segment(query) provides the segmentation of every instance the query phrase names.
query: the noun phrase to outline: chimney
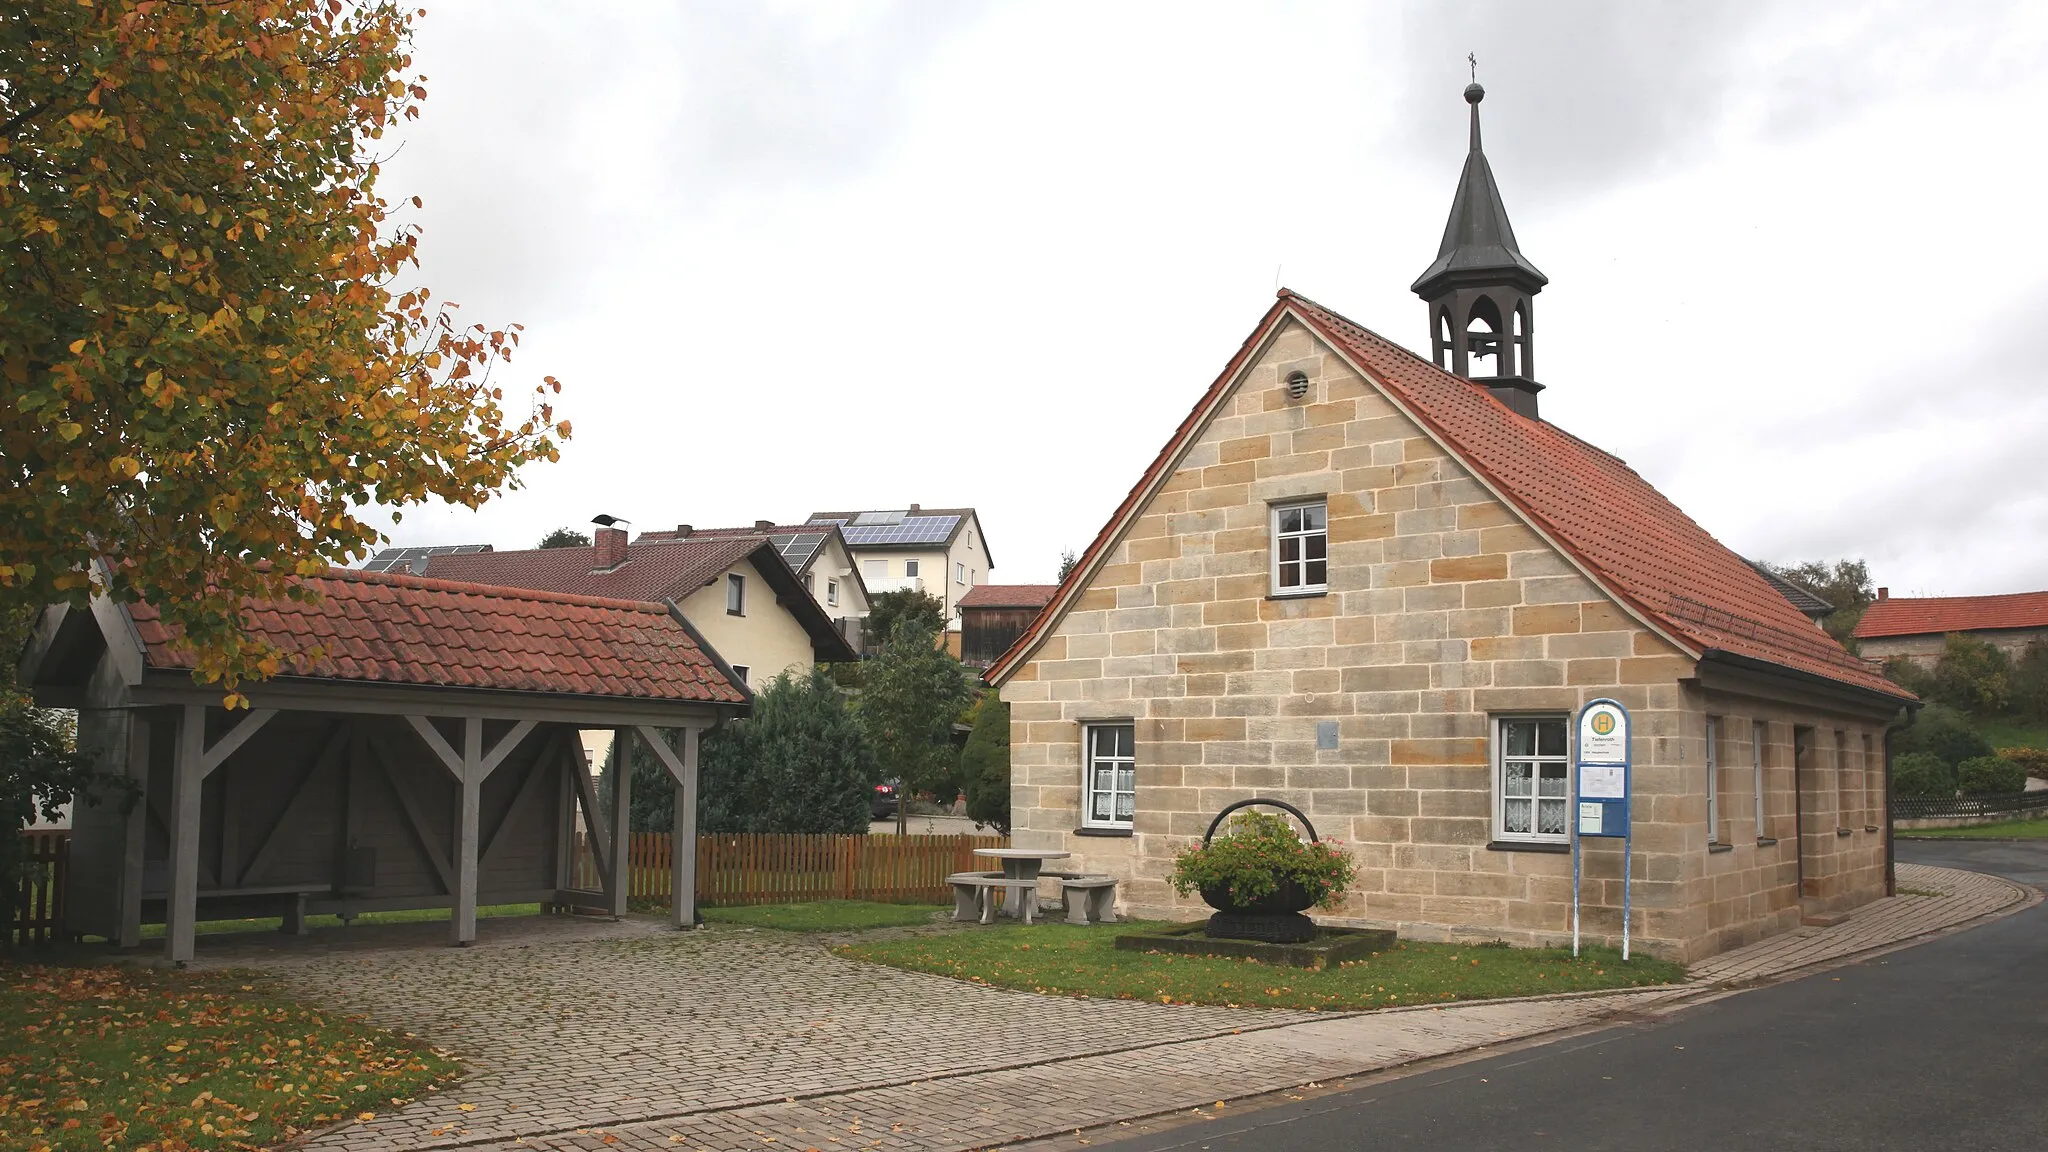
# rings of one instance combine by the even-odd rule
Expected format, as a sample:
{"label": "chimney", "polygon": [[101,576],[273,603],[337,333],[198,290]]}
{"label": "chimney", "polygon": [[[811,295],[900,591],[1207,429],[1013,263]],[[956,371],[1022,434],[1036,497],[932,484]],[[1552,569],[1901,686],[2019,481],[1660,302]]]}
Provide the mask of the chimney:
{"label": "chimney", "polygon": [[1877,600],[1886,600],[1889,596],[1889,591],[1888,587],[1880,586],[1877,590]]}
{"label": "chimney", "polygon": [[694,530],[693,525],[685,523],[677,525],[674,535],[678,539],[688,538]]}
{"label": "chimney", "polygon": [[754,525],[757,531],[764,531],[775,526],[774,521],[770,520],[756,520]]}
{"label": "chimney", "polygon": [[913,513],[917,513],[921,511],[920,505],[916,503],[909,504],[908,512]]}
{"label": "chimney", "polygon": [[626,526],[630,522],[605,514],[600,514],[591,521],[597,526],[594,534],[595,550],[592,571],[606,571],[617,568],[626,561],[628,534]]}

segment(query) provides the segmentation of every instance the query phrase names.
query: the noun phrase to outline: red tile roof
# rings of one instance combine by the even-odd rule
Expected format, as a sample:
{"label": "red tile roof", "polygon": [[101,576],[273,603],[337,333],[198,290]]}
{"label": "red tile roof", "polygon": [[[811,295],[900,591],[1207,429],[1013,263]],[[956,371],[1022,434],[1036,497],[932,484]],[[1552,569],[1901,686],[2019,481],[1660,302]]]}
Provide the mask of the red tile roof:
{"label": "red tile roof", "polygon": [[595,545],[439,556],[429,559],[427,574],[434,578],[624,600],[655,602],[685,598],[768,544],[765,534],[630,543],[627,562],[607,571],[595,571]]}
{"label": "red tile roof", "polygon": [[[334,569],[303,582],[319,594],[315,602],[256,600],[245,605],[245,628],[284,657],[282,675],[396,684],[742,705],[749,699],[702,648],[694,634],[663,605],[482,586],[396,574]],[[128,606],[152,669],[191,669],[192,657],[175,644],[175,633],[149,605]]]}
{"label": "red tile roof", "polygon": [[1050,602],[1060,585],[1008,585],[985,584],[975,586],[957,601],[957,606],[963,609],[984,608],[1025,608],[1040,609]]}
{"label": "red tile roof", "polygon": [[1469,469],[1575,560],[1618,601],[1694,654],[1720,650],[1902,699],[1912,697],[1825,635],[1741,559],[1694,522],[1619,459],[1547,423],[1515,414],[1483,387],[1452,374],[1313,302],[1285,290],[1095,539],[1057,595],[1055,602],[990,670],[991,683],[1009,674],[1057,619],[1059,603],[1077,594],[1126,521],[1134,515],[1202,427],[1265,337],[1289,316],[1298,319],[1344,355]]}
{"label": "red tile roof", "polygon": [[2023,628],[2048,628],[2048,591],[1983,596],[1918,598],[1886,598],[1873,601],[1866,609],[1853,633],[1858,638],[1868,638]]}

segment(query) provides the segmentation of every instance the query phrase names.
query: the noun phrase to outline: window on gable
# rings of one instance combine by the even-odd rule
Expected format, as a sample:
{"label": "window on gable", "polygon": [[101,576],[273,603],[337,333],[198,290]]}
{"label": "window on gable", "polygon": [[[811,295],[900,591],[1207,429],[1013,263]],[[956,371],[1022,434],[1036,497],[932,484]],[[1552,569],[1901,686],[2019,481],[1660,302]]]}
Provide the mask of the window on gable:
{"label": "window on gable", "polygon": [[745,577],[738,573],[728,573],[726,588],[726,610],[728,614],[737,616],[744,615],[745,587]]}
{"label": "window on gable", "polygon": [[1089,827],[1130,828],[1134,817],[1135,785],[1134,728],[1130,722],[1086,724],[1083,729],[1084,752],[1083,825]]}
{"label": "window on gable", "polygon": [[1568,755],[1568,717],[1560,715],[1496,716],[1493,730],[1494,794],[1494,835],[1497,840],[1548,843],[1568,843],[1570,794]]}
{"label": "window on gable", "polygon": [[957,561],[955,566],[956,570],[955,575],[956,584],[965,585],[967,581],[966,569],[965,564]]}
{"label": "window on gable", "polygon": [[1276,505],[1272,509],[1272,593],[1280,596],[1321,594],[1327,590],[1328,549],[1326,501],[1319,499]]}
{"label": "window on gable", "polygon": [[835,580],[827,580],[827,602],[828,606],[837,606],[839,603],[839,583]]}
{"label": "window on gable", "polygon": [[750,671],[749,666],[743,665],[733,665],[732,669],[736,678],[737,678],[743,686],[747,683]]}

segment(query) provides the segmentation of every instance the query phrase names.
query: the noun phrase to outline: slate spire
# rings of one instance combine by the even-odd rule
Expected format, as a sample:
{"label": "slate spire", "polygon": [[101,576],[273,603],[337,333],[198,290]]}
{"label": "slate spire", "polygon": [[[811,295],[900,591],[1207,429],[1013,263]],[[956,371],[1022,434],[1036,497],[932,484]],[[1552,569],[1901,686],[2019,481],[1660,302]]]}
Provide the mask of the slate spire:
{"label": "slate spire", "polygon": [[1447,370],[1485,384],[1512,409],[1532,417],[1537,414],[1536,394],[1543,387],[1533,380],[1533,298],[1548,280],[1520,251],[1499,190],[1482,147],[1478,106],[1486,92],[1475,80],[1463,92],[1470,109],[1470,147],[1436,259],[1411,286],[1429,305],[1435,361]]}

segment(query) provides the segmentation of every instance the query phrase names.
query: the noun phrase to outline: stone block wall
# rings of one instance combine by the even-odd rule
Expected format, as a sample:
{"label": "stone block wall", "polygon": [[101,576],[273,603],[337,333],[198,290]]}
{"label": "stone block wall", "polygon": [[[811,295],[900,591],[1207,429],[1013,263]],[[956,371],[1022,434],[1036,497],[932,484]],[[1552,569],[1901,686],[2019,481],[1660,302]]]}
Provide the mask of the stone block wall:
{"label": "stone block wall", "polygon": [[[1797,883],[1743,855],[1741,876],[1709,878],[1701,749],[1706,702],[1685,686],[1694,662],[1621,609],[1334,353],[1297,325],[1277,334],[1036,653],[1002,688],[1012,708],[1013,834],[1018,843],[1073,851],[1077,867],[1119,876],[1121,897],[1134,915],[1190,918],[1207,913],[1198,900],[1179,897],[1167,882],[1173,853],[1198,839],[1218,809],[1257,794],[1300,806],[1324,836],[1345,840],[1359,864],[1357,884],[1329,919],[1396,928],[1412,938],[1504,939],[1521,944],[1561,942],[1570,934],[1571,864],[1569,853],[1493,844],[1491,718],[1507,713],[1567,713],[1605,696],[1629,707],[1636,725],[1634,896],[1636,938],[1658,953],[1686,960],[1716,949],[1715,900],[1764,932],[1783,926],[1772,900],[1797,901]],[[1136,818],[1128,836],[1081,830],[1081,724],[1126,718],[1134,724],[1137,766]],[[1318,495],[1328,502],[1329,594],[1285,599],[1270,597],[1269,510],[1273,502]],[[1594,939],[1620,937],[1620,841],[1586,842],[1583,929]],[[1290,400],[1280,382],[1298,369],[1311,379],[1307,397]],[[1317,723],[1337,724],[1337,748],[1317,748]],[[1792,895],[1758,900],[1749,885],[1783,888]]]}

